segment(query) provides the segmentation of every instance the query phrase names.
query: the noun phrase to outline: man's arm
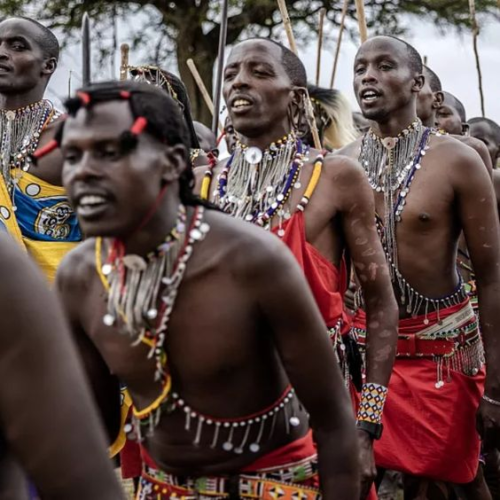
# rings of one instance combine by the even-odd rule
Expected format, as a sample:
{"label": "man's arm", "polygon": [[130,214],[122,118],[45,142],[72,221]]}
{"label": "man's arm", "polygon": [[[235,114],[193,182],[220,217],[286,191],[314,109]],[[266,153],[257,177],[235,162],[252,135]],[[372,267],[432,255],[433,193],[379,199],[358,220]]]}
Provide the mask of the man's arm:
{"label": "man's arm", "polygon": [[451,136],[458,139],[465,144],[471,147],[478,153],[482,160],[487,170],[490,177],[492,177],[493,167],[490,154],[486,145],[481,141],[473,137],[463,136]]}
{"label": "man's arm", "polygon": [[[349,252],[362,289],[366,307],[367,325],[366,382],[388,386],[395,358],[397,342],[398,314],[397,304],[395,300],[387,263],[375,224],[375,210],[372,191],[364,173],[357,163],[347,158],[341,158],[335,156],[337,174],[334,181],[339,198],[343,230]],[[343,164],[339,165],[340,160]]]}
{"label": "man's arm", "polygon": [[[91,296],[89,288],[88,277],[94,275],[95,270],[90,269],[85,257],[72,251],[61,263],[56,276],[56,288],[70,325],[70,330],[79,354],[98,409],[108,436],[109,445],[113,444],[120,431],[120,385],[118,380],[110,371],[98,350],[85,331],[80,320],[82,298]],[[81,251],[84,245],[88,247],[93,246],[93,241],[87,241],[77,250]]]}
{"label": "man's arm", "polygon": [[357,447],[354,423],[351,406],[332,347],[327,334],[327,330],[304,276],[289,250],[276,238],[263,233],[261,237],[268,236],[262,246],[271,251],[261,252],[251,280],[256,285],[251,288],[273,332],[281,359],[289,378],[297,393],[298,397],[310,414],[310,421],[318,447],[319,468],[323,498],[327,500],[353,500],[359,496],[359,482],[357,472]]}
{"label": "man's arm", "polygon": [[51,500],[72,498],[76,500],[121,499],[123,495],[116,480],[108,457],[103,433],[75,348],[71,341],[60,305],[33,264],[18,249],[13,243],[2,236],[0,240],[0,272],[2,276],[0,291],[0,413],[1,429],[10,450],[36,486],[42,498]]}
{"label": "man's arm", "polygon": [[[475,272],[478,295],[480,323],[486,351],[487,371],[485,395],[500,402],[500,310],[498,306],[500,302],[500,245],[497,208],[493,186],[478,154],[468,148],[455,148],[449,155],[456,154],[457,161],[452,166],[454,174],[454,182],[460,219],[465,237],[473,268]],[[483,401],[479,413],[479,426],[486,439],[500,444],[500,408]]]}

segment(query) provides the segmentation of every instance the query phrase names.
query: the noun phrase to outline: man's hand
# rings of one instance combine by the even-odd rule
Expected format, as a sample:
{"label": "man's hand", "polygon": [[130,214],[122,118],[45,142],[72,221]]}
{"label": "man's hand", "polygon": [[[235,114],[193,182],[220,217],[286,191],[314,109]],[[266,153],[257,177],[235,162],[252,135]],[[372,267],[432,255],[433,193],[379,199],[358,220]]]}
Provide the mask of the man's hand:
{"label": "man's hand", "polygon": [[479,407],[477,415],[477,429],[483,440],[485,449],[487,451],[495,448],[500,449],[500,406],[495,405],[486,401],[483,398]]}
{"label": "man's hand", "polygon": [[373,439],[368,433],[363,430],[358,430],[359,452],[359,461],[361,484],[361,491],[360,500],[364,500],[367,496],[374,481],[376,479],[377,473],[374,457],[373,448]]}

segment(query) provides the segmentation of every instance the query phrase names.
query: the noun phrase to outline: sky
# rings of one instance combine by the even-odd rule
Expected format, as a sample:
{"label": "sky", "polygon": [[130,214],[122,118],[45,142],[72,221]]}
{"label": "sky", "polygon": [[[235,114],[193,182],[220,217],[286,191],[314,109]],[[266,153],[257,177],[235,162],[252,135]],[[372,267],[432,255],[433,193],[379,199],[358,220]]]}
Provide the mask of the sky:
{"label": "sky", "polygon": [[[409,31],[405,37],[423,56],[427,56],[428,64],[440,77],[444,89],[457,96],[465,106],[468,118],[481,115],[478,81],[474,55],[472,48],[472,36],[468,31],[460,35],[449,29],[444,35],[431,23],[421,19],[407,19],[406,23],[409,27]],[[487,19],[482,28],[479,40],[479,50],[483,75],[486,116],[500,123],[500,22]],[[59,68],[48,89],[48,97],[58,102],[58,97],[64,98],[68,93],[69,70],[73,70],[72,87],[74,91],[80,85],[80,47],[72,47],[64,51]],[[354,109],[358,109],[352,88],[353,63],[358,43],[345,36],[342,44],[335,86],[347,96]],[[314,80],[316,72],[317,47],[315,42],[306,47],[299,48],[299,54],[306,66],[310,81]],[[320,83],[325,86],[329,85],[333,63],[334,43],[328,43],[322,53],[322,71]],[[132,55],[131,60],[136,64],[147,63],[147,46],[142,50]],[[128,41],[125,27],[119,27],[119,45]],[[110,79],[110,70],[94,73],[94,79]],[[173,71],[167,63],[164,67],[176,73],[177,65]],[[119,68],[118,55],[115,66]],[[285,41],[284,35],[281,41]]]}

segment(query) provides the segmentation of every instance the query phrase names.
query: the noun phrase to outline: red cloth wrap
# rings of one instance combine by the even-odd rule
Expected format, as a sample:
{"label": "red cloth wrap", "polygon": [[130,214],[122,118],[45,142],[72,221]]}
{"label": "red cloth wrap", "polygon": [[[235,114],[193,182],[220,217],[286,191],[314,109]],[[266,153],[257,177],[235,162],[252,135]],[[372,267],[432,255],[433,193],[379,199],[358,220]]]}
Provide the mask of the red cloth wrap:
{"label": "red cloth wrap", "polygon": [[[476,414],[484,389],[485,374],[483,369],[475,376],[468,376],[450,369],[451,383],[447,379],[448,370],[443,366],[444,387],[436,388],[437,376],[437,363],[430,359],[410,359],[398,358],[395,363],[389,386],[389,391],[383,414],[384,431],[381,440],[375,443],[375,455],[377,466],[435,480],[456,483],[468,483],[475,478],[479,462],[480,442],[476,429]],[[406,335],[414,334],[437,322],[437,313],[428,313],[429,325],[423,323],[425,316],[400,320],[399,332]],[[440,317],[443,319],[458,311],[467,304],[467,300],[461,304],[440,310]],[[354,319],[354,327],[365,328],[363,311]]]}
{"label": "red cloth wrap", "polygon": [[[342,262],[340,271],[312,245],[306,241],[304,213],[298,210],[283,226],[285,233],[281,239],[291,250],[302,269],[306,277],[326,325],[330,328],[335,326],[341,317],[343,321],[342,333],[348,333],[350,319],[345,311],[343,303],[343,297],[347,287],[347,277],[345,261]],[[274,233],[280,228],[275,227]]]}

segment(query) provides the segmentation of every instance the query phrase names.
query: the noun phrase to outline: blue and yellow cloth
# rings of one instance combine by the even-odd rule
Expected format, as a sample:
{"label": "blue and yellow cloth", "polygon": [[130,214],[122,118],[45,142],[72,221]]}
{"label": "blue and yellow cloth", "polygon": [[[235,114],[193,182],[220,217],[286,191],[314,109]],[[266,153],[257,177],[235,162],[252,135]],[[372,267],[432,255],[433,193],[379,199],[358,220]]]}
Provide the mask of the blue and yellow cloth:
{"label": "blue and yellow cloth", "polygon": [[11,198],[2,177],[0,180],[0,230],[6,231],[31,255],[47,277],[50,282],[54,280],[57,268],[64,256],[82,240],[82,235],[78,225],[76,214],[72,208],[66,195],[64,188],[52,185],[25,171],[14,187]]}

